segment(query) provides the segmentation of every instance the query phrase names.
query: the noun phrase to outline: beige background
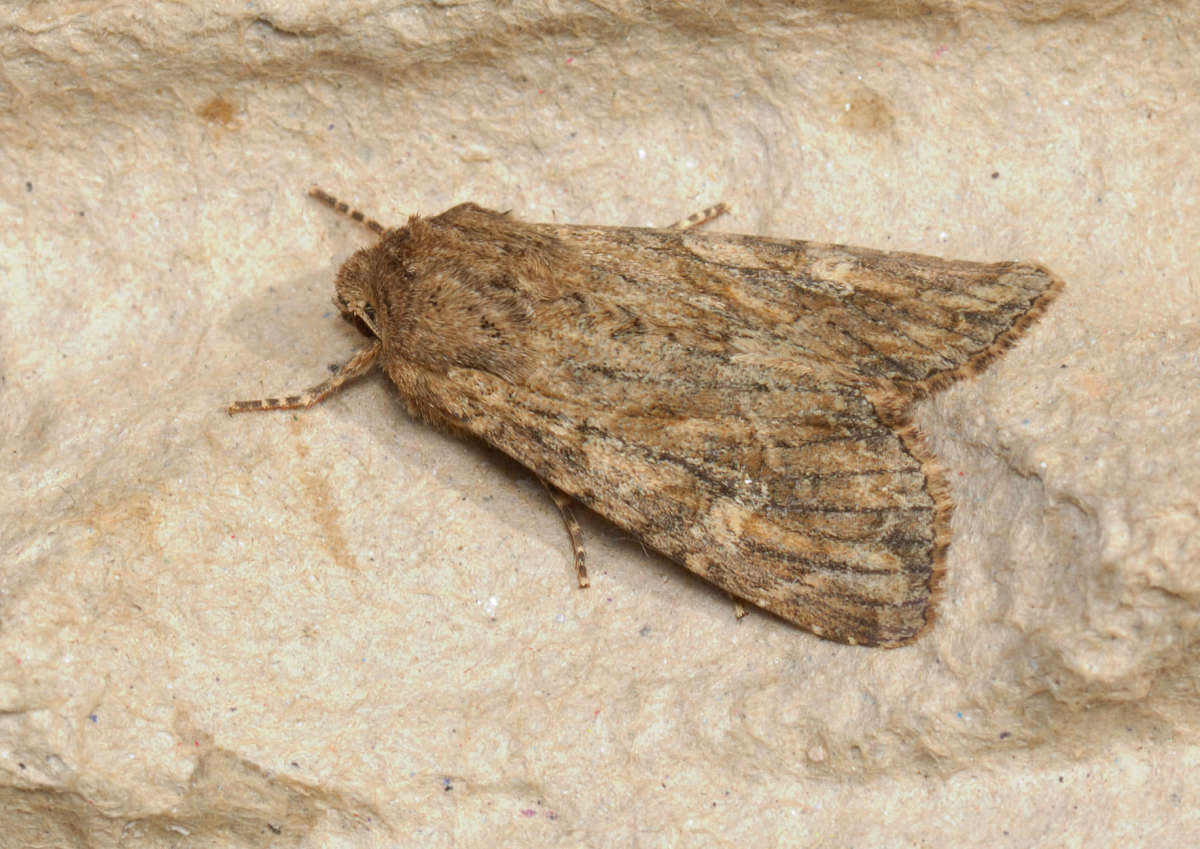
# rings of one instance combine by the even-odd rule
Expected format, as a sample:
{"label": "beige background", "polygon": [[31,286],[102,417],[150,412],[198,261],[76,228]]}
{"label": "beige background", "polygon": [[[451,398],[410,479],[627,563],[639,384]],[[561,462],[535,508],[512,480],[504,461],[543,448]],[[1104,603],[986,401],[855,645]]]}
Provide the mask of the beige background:
{"label": "beige background", "polygon": [[[411,3],[9,4],[0,9],[0,272],[4,309],[0,319],[0,846],[1169,846],[1199,839],[1200,392],[1200,34],[1197,3],[755,3],[731,7],[612,2]],[[721,229],[984,259],[1040,259],[1068,281],[1065,296],[1017,347],[985,374],[922,405],[917,416],[947,468],[958,507],[939,625],[914,647],[890,652],[830,645],[760,613],[735,622],[726,598],[592,515],[584,516],[594,587],[575,590],[569,548],[555,508],[519,465],[409,421],[385,378],[375,374],[308,413],[225,417],[225,401],[306,387],[359,341],[329,305],[333,273],[365,235],[304,196],[314,182],[392,223],[469,199],[535,220],[659,226],[722,198],[736,206]]]}

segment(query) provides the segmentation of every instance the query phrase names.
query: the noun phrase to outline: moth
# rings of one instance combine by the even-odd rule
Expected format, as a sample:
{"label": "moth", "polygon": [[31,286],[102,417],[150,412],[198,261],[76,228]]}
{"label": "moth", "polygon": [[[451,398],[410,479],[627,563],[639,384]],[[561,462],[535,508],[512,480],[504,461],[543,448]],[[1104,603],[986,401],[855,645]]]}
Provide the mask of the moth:
{"label": "moth", "polygon": [[947,552],[952,504],[945,476],[909,417],[913,401],[979,371],[1015,341],[1061,292],[1062,281],[1040,265],[1016,262],[980,263],[811,242],[697,231],[720,207],[668,229],[530,223],[468,203],[388,229],[316,188],[311,195],[369,228],[379,239],[351,256],[336,275],[336,306],[369,342],[330,379],[298,395],[232,403],[228,412],[309,407],[377,364],[387,372],[413,416],[456,433],[481,439],[520,462],[545,483],[568,523],[582,587],[587,581],[579,529],[570,512],[571,500],[583,503],[653,548],[732,594],[824,638],[852,645],[894,647],[911,643],[932,624]]}

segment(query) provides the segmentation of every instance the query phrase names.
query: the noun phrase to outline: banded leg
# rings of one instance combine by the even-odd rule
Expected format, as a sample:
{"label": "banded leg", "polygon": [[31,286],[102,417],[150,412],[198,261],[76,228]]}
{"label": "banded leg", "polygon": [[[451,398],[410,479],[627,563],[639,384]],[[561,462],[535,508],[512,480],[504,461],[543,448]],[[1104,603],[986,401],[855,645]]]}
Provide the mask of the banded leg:
{"label": "banded leg", "polygon": [[377,235],[383,234],[386,228],[378,222],[368,217],[360,211],[339,200],[317,187],[312,187],[309,192],[309,196],[314,198],[337,212],[347,216]]}
{"label": "banded leg", "polygon": [[678,221],[671,225],[669,229],[677,229],[681,230],[692,229],[703,225],[730,211],[730,206],[724,202],[720,202]]}
{"label": "banded leg", "polygon": [[280,398],[276,397],[245,401],[235,401],[228,406],[227,411],[230,415],[241,412],[305,408],[310,407],[322,401],[348,381],[363,374],[370,369],[381,349],[381,341],[375,340],[367,347],[359,351],[330,378],[298,394]]}
{"label": "banded leg", "polygon": [[568,533],[573,550],[579,588],[588,588],[590,583],[586,567],[586,558],[581,529],[573,513],[571,498],[546,480],[539,478],[550,497],[558,508]]}

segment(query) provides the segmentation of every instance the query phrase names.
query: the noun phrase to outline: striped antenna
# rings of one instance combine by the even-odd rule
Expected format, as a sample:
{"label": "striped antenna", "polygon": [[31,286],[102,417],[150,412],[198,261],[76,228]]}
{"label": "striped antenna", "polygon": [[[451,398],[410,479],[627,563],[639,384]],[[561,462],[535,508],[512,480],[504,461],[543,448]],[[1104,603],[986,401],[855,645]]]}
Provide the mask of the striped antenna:
{"label": "striped antenna", "polygon": [[385,228],[375,220],[366,216],[360,211],[352,207],[317,187],[313,187],[309,190],[309,195],[337,212],[347,216],[365,227],[377,235],[381,235],[385,232]]}

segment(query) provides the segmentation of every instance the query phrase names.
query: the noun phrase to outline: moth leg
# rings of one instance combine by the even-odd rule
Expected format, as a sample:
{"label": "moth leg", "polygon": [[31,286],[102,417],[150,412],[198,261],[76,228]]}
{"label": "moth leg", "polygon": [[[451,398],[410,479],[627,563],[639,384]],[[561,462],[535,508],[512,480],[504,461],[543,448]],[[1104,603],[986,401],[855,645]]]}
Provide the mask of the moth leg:
{"label": "moth leg", "polygon": [[581,529],[573,513],[571,498],[546,480],[539,477],[548,494],[559,510],[570,539],[574,554],[575,565],[577,570],[578,586],[582,588],[587,588],[590,584],[586,567],[586,558]]}
{"label": "moth leg", "polygon": [[740,621],[748,615],[748,611],[741,601],[730,593],[727,593],[734,606],[734,610],[735,618]]}
{"label": "moth leg", "polygon": [[377,340],[357,353],[330,378],[296,395],[244,401],[235,401],[228,406],[227,411],[230,415],[241,412],[304,408],[310,407],[325,399],[348,381],[368,371],[373,364],[381,348],[381,342]]}
{"label": "moth leg", "polygon": [[309,195],[337,212],[347,216],[377,235],[383,234],[386,228],[375,220],[368,217],[358,210],[341,201],[317,187],[312,187],[309,191]]}
{"label": "moth leg", "polygon": [[703,225],[730,211],[730,206],[723,201],[691,215],[672,224],[668,229],[676,229],[681,230],[692,229]]}

